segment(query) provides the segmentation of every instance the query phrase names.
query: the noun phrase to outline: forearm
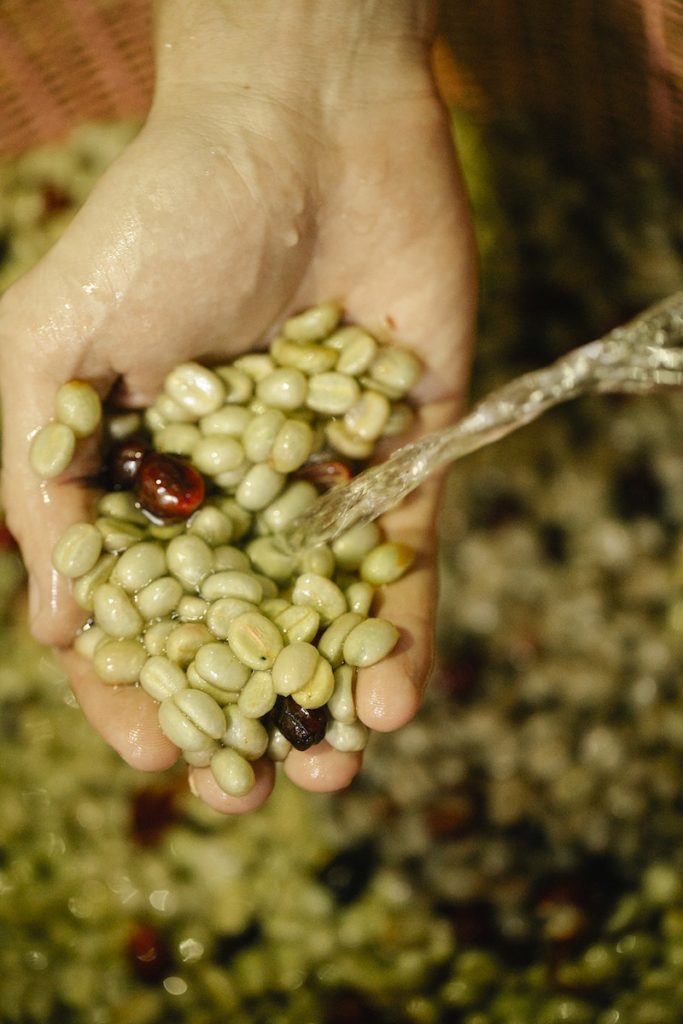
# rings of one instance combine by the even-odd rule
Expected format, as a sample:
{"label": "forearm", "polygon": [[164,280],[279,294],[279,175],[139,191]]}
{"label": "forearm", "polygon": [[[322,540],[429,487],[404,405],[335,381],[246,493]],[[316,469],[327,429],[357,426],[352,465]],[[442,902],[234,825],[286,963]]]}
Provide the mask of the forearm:
{"label": "forearm", "polygon": [[339,95],[352,101],[382,99],[384,93],[395,95],[395,79],[399,71],[409,89],[412,75],[423,75],[435,29],[438,0],[156,0],[156,43],[158,90],[162,91],[182,84],[268,92],[272,90],[310,98],[311,103],[323,92],[326,102],[334,103]]}

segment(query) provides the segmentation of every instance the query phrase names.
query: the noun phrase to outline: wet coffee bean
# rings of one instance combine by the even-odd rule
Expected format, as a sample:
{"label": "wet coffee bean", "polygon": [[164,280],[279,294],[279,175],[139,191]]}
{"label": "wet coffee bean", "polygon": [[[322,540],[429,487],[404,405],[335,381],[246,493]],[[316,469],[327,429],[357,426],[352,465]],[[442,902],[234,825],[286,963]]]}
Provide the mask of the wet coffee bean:
{"label": "wet coffee bean", "polygon": [[192,466],[177,456],[157,453],[150,453],[143,458],[136,480],[136,497],[142,508],[153,516],[163,520],[189,517],[202,503],[205,491],[204,477]]}
{"label": "wet coffee bean", "polygon": [[127,437],[114,445],[110,450],[107,462],[108,468],[108,483],[115,490],[129,490],[134,486],[142,461],[149,451],[149,446],[142,438]]}
{"label": "wet coffee bean", "polygon": [[277,702],[273,712],[273,719],[278,728],[295,749],[303,751],[322,741],[325,735],[326,721],[326,713],[324,708],[304,709],[290,697],[284,697]]}

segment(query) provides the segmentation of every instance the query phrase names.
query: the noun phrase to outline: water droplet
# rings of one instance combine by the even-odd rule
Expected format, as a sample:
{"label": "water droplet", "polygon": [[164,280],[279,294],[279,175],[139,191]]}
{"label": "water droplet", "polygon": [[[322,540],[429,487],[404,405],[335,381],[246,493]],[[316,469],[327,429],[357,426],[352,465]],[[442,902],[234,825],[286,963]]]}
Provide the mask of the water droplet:
{"label": "water droplet", "polygon": [[169,890],[154,890],[149,896],[149,902],[156,910],[163,913],[170,912],[175,908],[175,900],[172,894]]}
{"label": "water droplet", "polygon": [[199,960],[203,956],[205,949],[204,945],[198,940],[190,937],[181,941],[178,946],[182,961],[187,962],[194,962]]}
{"label": "water droplet", "polygon": [[181,978],[177,976],[169,976],[163,980],[163,985],[167,992],[172,995],[182,995],[186,993],[188,988],[187,983]]}

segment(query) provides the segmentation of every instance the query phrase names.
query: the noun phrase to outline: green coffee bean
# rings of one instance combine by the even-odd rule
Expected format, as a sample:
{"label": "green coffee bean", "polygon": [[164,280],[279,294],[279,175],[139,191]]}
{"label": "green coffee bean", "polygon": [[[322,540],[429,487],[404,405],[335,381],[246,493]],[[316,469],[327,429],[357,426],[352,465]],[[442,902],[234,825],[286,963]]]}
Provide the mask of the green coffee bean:
{"label": "green coffee bean", "polygon": [[[144,414],[144,425],[151,433],[156,434],[167,426],[168,422],[161,414],[155,404],[147,408]],[[193,417],[185,416],[185,420],[191,420]]]}
{"label": "green coffee bean", "polygon": [[241,690],[237,703],[238,708],[247,718],[260,719],[270,712],[274,706],[276,699],[276,695],[273,685],[271,671],[255,671]]}
{"label": "green coffee bean", "polygon": [[72,578],[82,576],[92,570],[100,557],[102,546],[102,536],[96,527],[86,523],[76,523],[67,529],[54,547],[52,555],[52,563],[55,569],[63,575]]}
{"label": "green coffee bean", "polygon": [[336,371],[328,372],[314,375],[309,378],[306,402],[307,407],[326,416],[336,416],[345,414],[358,400],[360,396],[360,388],[355,378]]}
{"label": "green coffee bean", "polygon": [[206,614],[206,624],[215,638],[227,639],[230,622],[239,615],[249,612],[259,611],[256,604],[240,598],[227,597],[217,599],[210,604]]}
{"label": "green coffee bean", "polygon": [[147,529],[147,535],[154,539],[164,541],[169,541],[176,537],[181,535],[185,530],[185,524],[181,522],[158,523],[150,522]]}
{"label": "green coffee bean", "polygon": [[364,581],[352,582],[346,589],[345,593],[350,611],[356,612],[365,617],[369,615],[374,597],[374,588],[368,583]]}
{"label": "green coffee bean", "polygon": [[166,638],[165,652],[169,659],[185,667],[194,659],[200,649],[214,639],[207,627],[202,623],[182,623],[176,625],[169,632]]}
{"label": "green coffee bean", "polygon": [[188,687],[188,680],[186,674],[178,664],[163,656],[152,656],[147,659],[139,673],[139,679],[142,687],[151,697],[160,702]]}
{"label": "green coffee bean", "polygon": [[366,747],[369,737],[369,728],[359,721],[346,724],[339,721],[331,721],[326,730],[325,739],[334,749],[346,752],[360,752]]}
{"label": "green coffee bean", "polygon": [[171,540],[166,550],[166,557],[169,571],[185,586],[192,590],[199,587],[202,582],[212,572],[214,561],[212,550],[206,542],[199,537],[185,534]]}
{"label": "green coffee bean", "polygon": [[181,583],[173,577],[167,576],[161,576],[151,582],[137,593],[135,599],[137,607],[144,619],[151,620],[163,618],[170,615],[176,610],[183,594],[183,589]]}
{"label": "green coffee bean", "polygon": [[237,501],[244,507],[250,511],[258,511],[264,509],[274,500],[284,487],[285,481],[285,476],[264,463],[258,463],[250,468],[237,487],[236,494]]}
{"label": "green coffee bean", "polygon": [[234,469],[219,473],[214,478],[214,482],[216,486],[226,491],[233,491],[241,482],[247,474],[253,464],[250,461],[245,459],[241,464]]}
{"label": "green coffee bean", "polygon": [[201,439],[201,434],[199,430],[194,424],[186,423],[173,423],[154,433],[154,446],[156,450],[163,452],[186,456],[190,456]]}
{"label": "green coffee bean", "polygon": [[196,421],[197,417],[190,409],[178,402],[168,394],[161,394],[156,399],[153,406],[145,413],[147,425],[154,433],[171,423],[190,423]]}
{"label": "green coffee bean", "polygon": [[396,542],[385,542],[366,555],[363,560],[360,567],[360,574],[364,581],[376,586],[393,582],[399,579],[411,566],[415,558],[415,552],[408,545]]}
{"label": "green coffee bean", "polygon": [[191,662],[185,670],[190,686],[208,694],[222,707],[232,703],[236,703],[241,691],[237,690],[224,689],[207,681],[198,673],[194,662]]}
{"label": "green coffee bean", "polygon": [[228,627],[228,642],[232,650],[242,663],[255,670],[270,669],[283,647],[283,639],[278,627],[264,615],[257,612],[247,612],[232,619]]}
{"label": "green coffee bean", "polygon": [[373,445],[371,441],[366,441],[358,435],[349,431],[343,420],[333,420],[324,425],[325,437],[330,446],[342,455],[350,459],[359,460],[367,459],[371,454]]}
{"label": "green coffee bean", "polygon": [[165,392],[185,410],[198,419],[216,411],[223,404],[226,390],[223,382],[217,374],[205,367],[193,362],[187,362],[176,367],[167,375],[164,385]]}
{"label": "green coffee bean", "polygon": [[295,642],[287,645],[279,653],[272,667],[272,681],[276,693],[283,696],[289,696],[295,691],[305,686],[312,678],[317,668],[320,656],[317,650],[312,644],[304,642]]}
{"label": "green coffee bean", "polygon": [[225,406],[216,412],[200,419],[199,427],[204,436],[225,435],[240,440],[247,426],[253,417],[252,411],[237,404],[236,406]]}
{"label": "green coffee bean", "polygon": [[145,536],[145,529],[136,523],[123,519],[106,516],[99,516],[95,522],[95,526],[101,535],[102,545],[107,552],[119,553],[124,551],[136,544]]}
{"label": "green coffee bean", "polygon": [[242,440],[247,458],[254,462],[263,462],[270,454],[275,438],[288,420],[285,414],[279,409],[269,409],[257,416],[253,416],[245,429]]}
{"label": "green coffee bean", "polygon": [[288,319],[283,326],[283,334],[287,339],[299,342],[314,342],[323,339],[335,329],[340,320],[340,310],[337,304],[332,302],[325,302],[308,309]]}
{"label": "green coffee bean", "polygon": [[332,667],[324,657],[319,657],[315,670],[311,678],[301,687],[293,692],[291,696],[302,708],[311,709],[322,707],[328,701],[334,690],[334,677]]}
{"label": "green coffee bean", "polygon": [[307,481],[296,481],[291,484],[271,503],[261,513],[264,524],[270,532],[276,533],[282,530],[314,503],[318,495],[314,485]]}
{"label": "green coffee bean", "polygon": [[297,577],[292,592],[292,604],[312,607],[319,613],[322,625],[332,621],[347,611],[346,599],[342,591],[332,580],[314,573],[305,573]]}
{"label": "green coffee bean", "polygon": [[183,759],[189,766],[201,768],[209,767],[212,759],[216,752],[221,748],[217,742],[212,742],[207,747],[199,751],[193,751],[183,750]]}
{"label": "green coffee bean", "polygon": [[242,662],[228,644],[216,641],[208,641],[197,650],[194,665],[196,671],[203,679],[222,690],[233,691],[239,691],[245,685],[251,674],[248,667]]}
{"label": "green coffee bean", "polygon": [[120,586],[110,583],[103,583],[94,589],[93,598],[93,607],[96,623],[112,637],[119,639],[128,639],[137,637],[142,630],[143,620],[127,594]]}
{"label": "green coffee bean", "polygon": [[201,594],[207,601],[215,601],[222,597],[229,597],[238,598],[249,602],[258,605],[263,598],[263,588],[261,584],[255,577],[253,573],[236,570],[224,570],[206,577],[201,586]]}
{"label": "green coffee bean", "polygon": [[259,381],[269,374],[274,370],[275,366],[269,354],[256,352],[250,353],[237,358],[232,365],[242,371],[255,382]]}
{"label": "green coffee bean", "polygon": [[58,422],[69,427],[77,438],[83,438],[92,435],[100,423],[102,412],[101,402],[98,394],[87,381],[77,380],[71,380],[60,387],[56,395],[55,414]]}
{"label": "green coffee bean", "polygon": [[278,337],[273,340],[270,347],[271,355],[275,362],[283,366],[295,368],[308,375],[329,371],[333,369],[337,361],[337,353],[331,348],[325,348],[316,344],[303,344],[291,341],[283,337]]}
{"label": "green coffee bean", "polygon": [[409,405],[400,402],[393,404],[389,418],[382,432],[382,437],[393,437],[407,432],[412,424],[415,417],[413,410]]}
{"label": "green coffee bean", "polygon": [[166,559],[164,550],[159,543],[142,541],[132,546],[119,557],[111,575],[111,580],[120,585],[128,594],[133,594],[140,590],[153,580],[163,576],[166,572]]}
{"label": "green coffee bean", "polygon": [[342,652],[344,643],[349,633],[364,619],[359,613],[347,612],[335,619],[322,635],[318,643],[318,650],[331,664],[335,668],[342,664],[343,658]]}
{"label": "green coffee bean", "polygon": [[352,376],[359,376],[367,372],[372,363],[377,351],[377,343],[374,338],[361,328],[354,326],[349,326],[338,329],[333,336],[327,339],[326,344],[340,348],[337,363],[337,370]]}
{"label": "green coffee bean", "polygon": [[236,751],[229,748],[222,748],[213,757],[210,765],[212,773],[219,787],[228,795],[238,797],[248,794],[255,784],[255,778],[254,771],[250,763]]}
{"label": "green coffee bean", "polygon": [[277,728],[271,727],[269,734],[269,744],[266,752],[268,757],[273,761],[278,762],[284,761],[292,749],[292,744]]}
{"label": "green coffee bean", "polygon": [[244,572],[250,571],[250,561],[245,552],[234,546],[228,545],[220,545],[214,549],[214,567],[216,572],[227,570],[234,570]]}
{"label": "green coffee bean", "polygon": [[226,727],[221,740],[226,746],[235,750],[249,761],[256,760],[264,754],[269,742],[268,733],[262,724],[252,717],[246,716],[235,704],[225,708],[225,715]]}
{"label": "green coffee bean", "polygon": [[375,382],[375,386],[380,385],[391,398],[400,398],[406,395],[418,380],[421,372],[420,360],[410,351],[393,346],[385,346],[379,351],[370,367],[369,373],[371,380]]}
{"label": "green coffee bean", "polygon": [[400,635],[398,630],[390,621],[380,618],[367,618],[358,624],[348,635],[343,645],[343,658],[346,663],[353,666],[364,667],[374,664],[386,657],[393,649],[398,641]]}
{"label": "green coffee bean", "polygon": [[296,563],[295,557],[280,549],[271,537],[259,537],[249,543],[246,549],[252,564],[257,570],[268,576],[274,581],[282,583],[288,581],[293,574]]}
{"label": "green coffee bean", "polygon": [[100,627],[93,624],[89,624],[82,629],[76,636],[74,642],[74,650],[82,657],[92,660],[96,649],[99,644],[106,639],[106,634]]}
{"label": "green coffee bean", "polygon": [[232,537],[233,529],[232,522],[228,516],[217,508],[212,506],[206,506],[201,508],[192,516],[187,525],[188,533],[198,536],[211,546],[225,545]]}
{"label": "green coffee bean", "polygon": [[309,424],[303,421],[295,419],[287,419],[280,429],[275,439],[271,450],[270,457],[273,468],[278,472],[285,474],[293,472],[302,466],[310,456],[314,445],[314,432]]}
{"label": "green coffee bean", "polygon": [[256,395],[265,405],[273,409],[294,410],[304,404],[308,388],[307,379],[301,371],[293,368],[278,368],[258,382],[256,388]]}
{"label": "green coffee bean", "polygon": [[98,514],[103,517],[109,517],[116,520],[122,520],[144,526],[148,525],[148,520],[136,504],[134,496],[131,492],[122,491],[120,492],[109,492],[100,497],[96,506]]}
{"label": "green coffee bean", "polygon": [[135,639],[108,639],[99,644],[93,656],[93,666],[97,674],[102,681],[111,685],[129,685],[138,681],[140,673],[147,659],[147,654],[143,646]]}
{"label": "green coffee bean", "polygon": [[373,522],[367,524],[353,527],[335,539],[332,543],[332,550],[338,566],[344,570],[355,570],[359,568],[364,558],[380,544],[382,538],[381,529]]}
{"label": "green coffee bean", "polygon": [[330,578],[333,576],[335,569],[335,558],[330,547],[326,544],[318,544],[313,547],[305,549],[298,554],[297,561],[297,569],[299,573],[311,573]]}
{"label": "green coffee bean", "polygon": [[258,572],[253,572],[253,577],[261,584],[263,596],[263,599],[271,599],[278,596],[278,588],[275,582],[270,577]]}
{"label": "green coffee bean", "polygon": [[182,621],[189,622],[195,622],[204,620],[210,606],[209,602],[197,596],[189,594],[184,594],[180,599],[178,603],[177,610],[178,615]]}
{"label": "green coffee bean", "polygon": [[349,432],[358,436],[364,440],[373,442],[379,438],[390,416],[391,408],[388,399],[383,395],[375,391],[367,390],[361,396],[355,404],[345,412],[343,422]]}
{"label": "green coffee bean", "polygon": [[334,690],[327,703],[328,710],[333,719],[344,724],[352,724],[356,719],[356,714],[354,694],[355,670],[351,665],[342,664],[334,670]]}
{"label": "green coffee bean", "polygon": [[151,656],[159,656],[164,654],[166,650],[166,644],[168,637],[177,627],[177,622],[169,617],[152,623],[146,628],[143,637],[143,643],[147,653]]}
{"label": "green coffee bean", "polygon": [[33,439],[30,450],[30,459],[31,465],[36,474],[44,479],[50,479],[61,475],[71,463],[75,450],[76,438],[71,428],[61,423],[52,422],[40,429]]}
{"label": "green coffee bean", "polygon": [[272,621],[274,621],[281,612],[290,607],[290,603],[284,598],[275,597],[271,598],[266,598],[262,601],[258,610]]}
{"label": "green coffee bean", "polygon": [[169,739],[183,750],[196,751],[204,750],[211,745],[211,740],[218,740],[224,730],[225,721],[222,709],[209,695],[197,690],[187,688],[179,691],[162,701],[159,707],[159,723],[162,730]]}
{"label": "green coffee bean", "polygon": [[277,626],[290,644],[298,642],[311,643],[317,634],[321,617],[314,608],[303,606],[290,605],[286,602],[286,607],[275,616],[274,621]]}
{"label": "green coffee bean", "polygon": [[121,440],[135,434],[141,429],[143,421],[140,413],[134,411],[109,415],[107,419],[106,428],[109,436],[114,440]]}
{"label": "green coffee bean", "polygon": [[253,380],[246,372],[230,365],[223,365],[215,368],[215,373],[222,379],[225,389],[224,401],[230,405],[242,405],[250,399],[253,393]]}
{"label": "green coffee bean", "polygon": [[207,475],[215,476],[234,470],[245,462],[245,453],[241,443],[233,437],[214,434],[200,439],[192,451],[192,461],[199,470]]}

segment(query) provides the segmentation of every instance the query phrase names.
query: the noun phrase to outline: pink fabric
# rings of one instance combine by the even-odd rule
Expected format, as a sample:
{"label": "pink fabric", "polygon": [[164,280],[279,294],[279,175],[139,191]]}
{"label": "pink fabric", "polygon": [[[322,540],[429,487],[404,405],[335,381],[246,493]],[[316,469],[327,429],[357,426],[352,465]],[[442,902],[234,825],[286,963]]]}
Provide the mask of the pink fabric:
{"label": "pink fabric", "polygon": [[149,105],[152,86],[152,67],[150,42],[151,8],[149,0],[3,0],[0,4],[0,157],[12,156],[38,143],[62,137],[73,125],[89,120],[111,119],[143,114]]}

